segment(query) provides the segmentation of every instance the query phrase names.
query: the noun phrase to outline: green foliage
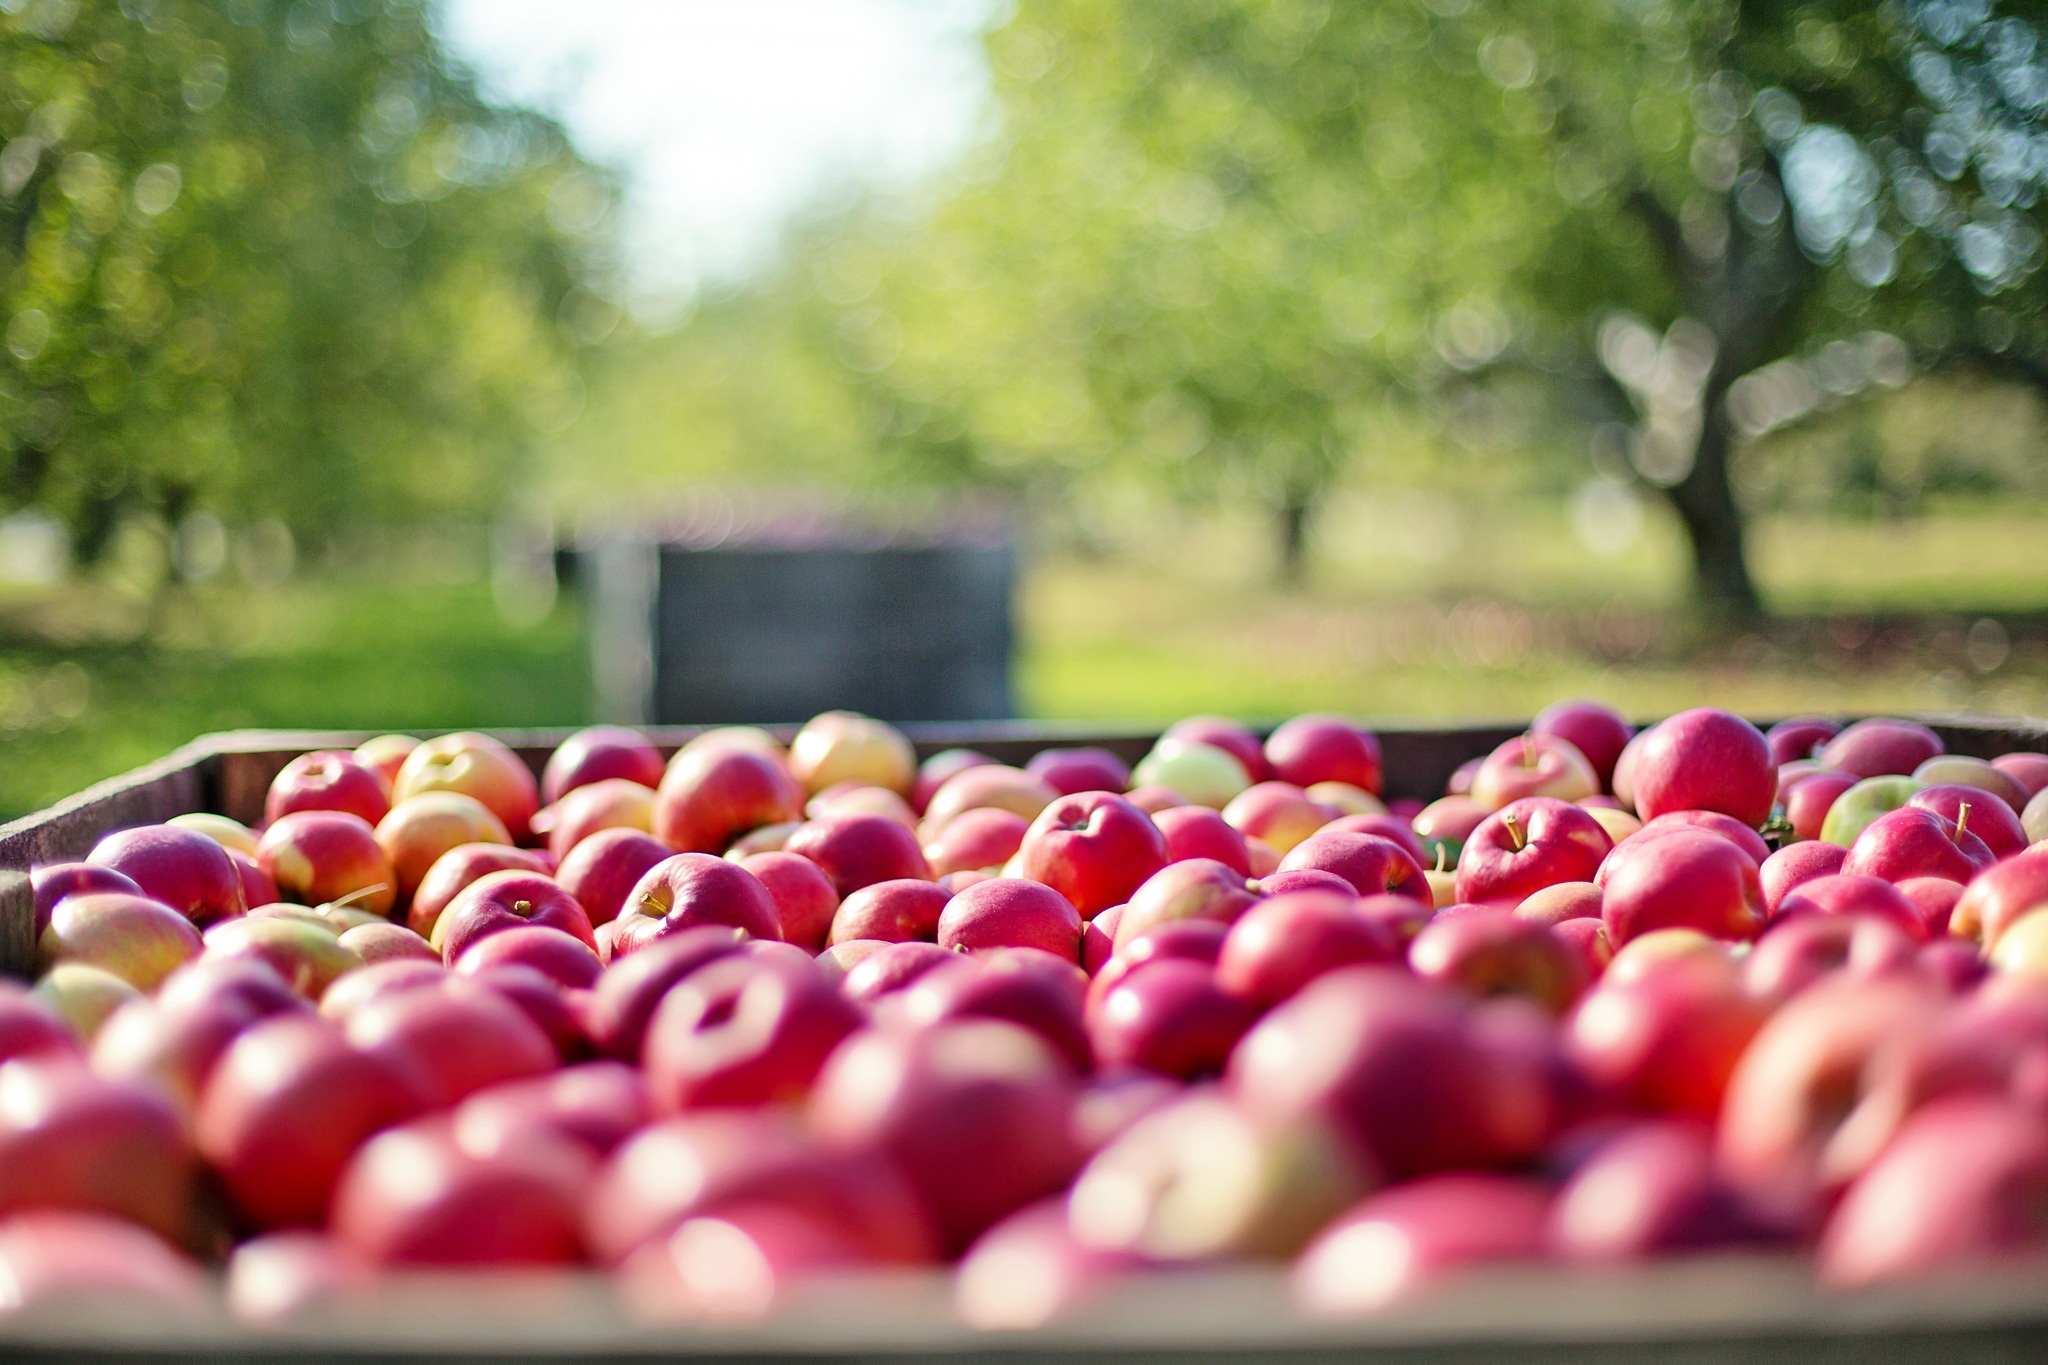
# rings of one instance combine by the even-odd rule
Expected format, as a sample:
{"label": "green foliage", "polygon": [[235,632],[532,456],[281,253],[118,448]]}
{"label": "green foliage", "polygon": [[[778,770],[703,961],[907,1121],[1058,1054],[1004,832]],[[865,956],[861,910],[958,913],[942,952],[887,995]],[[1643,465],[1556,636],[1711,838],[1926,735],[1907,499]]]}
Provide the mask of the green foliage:
{"label": "green foliage", "polygon": [[232,521],[274,515],[313,539],[340,522],[497,506],[537,432],[562,425],[582,394],[572,346],[556,323],[593,307],[575,280],[598,242],[610,189],[544,117],[490,106],[436,48],[424,0],[8,0],[0,6],[0,268],[0,498],[47,506],[70,524],[88,555],[131,510],[177,518],[202,505]]}

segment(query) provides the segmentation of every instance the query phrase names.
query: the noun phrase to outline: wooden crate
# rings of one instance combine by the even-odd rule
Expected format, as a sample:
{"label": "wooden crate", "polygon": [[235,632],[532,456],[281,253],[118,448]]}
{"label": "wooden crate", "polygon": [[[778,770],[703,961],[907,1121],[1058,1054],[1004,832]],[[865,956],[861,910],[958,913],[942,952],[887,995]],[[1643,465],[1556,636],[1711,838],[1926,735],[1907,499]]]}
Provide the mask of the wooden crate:
{"label": "wooden crate", "polygon": [[[265,1360],[376,1362],[581,1360],[613,1365],[672,1357],[741,1362],[987,1361],[992,1365],[1108,1360],[1123,1365],[1368,1362],[1447,1365],[1620,1365],[1624,1362],[1969,1365],[2048,1360],[2048,1264],[2016,1264],[1905,1289],[1844,1295],[1818,1292],[1801,1257],[1715,1254],[1605,1272],[1518,1268],[1480,1272],[1416,1304],[1362,1322],[1308,1322],[1289,1310],[1279,1269],[1231,1268],[1146,1275],[1107,1287],[1099,1300],[1059,1325],[1022,1333],[976,1333],[952,1317],[947,1277],[938,1271],[853,1277],[812,1286],[765,1325],[727,1329],[642,1327],[618,1314],[602,1277],[586,1273],[396,1276],[369,1297],[274,1333],[245,1329],[218,1315],[176,1319],[117,1305],[55,1310],[0,1322],[0,1361],[155,1364]],[[316,748],[354,747],[364,733],[241,731],[212,735],[0,830],[0,969],[23,976],[33,968],[31,866],[81,857],[105,832],[205,809],[255,823],[271,778],[293,757]],[[1095,744],[1135,762],[1157,735],[1127,728],[1018,722],[905,726],[921,756],[964,745],[1017,764],[1048,744]],[[1520,732],[1519,723],[1440,727],[1380,725],[1389,796],[1434,797],[1452,769]],[[2048,750],[2048,723],[2020,718],[1926,716],[1954,752],[1986,756],[2022,748]],[[566,730],[500,733],[537,771]],[[668,753],[697,731],[655,728],[648,733]]]}

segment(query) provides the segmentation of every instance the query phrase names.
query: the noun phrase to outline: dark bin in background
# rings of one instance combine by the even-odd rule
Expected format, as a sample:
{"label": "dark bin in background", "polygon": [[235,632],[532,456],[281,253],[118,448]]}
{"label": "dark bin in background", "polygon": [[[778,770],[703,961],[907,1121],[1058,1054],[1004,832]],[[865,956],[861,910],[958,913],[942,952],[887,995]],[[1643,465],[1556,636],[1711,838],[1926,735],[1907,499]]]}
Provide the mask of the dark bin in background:
{"label": "dark bin in background", "polygon": [[800,721],[825,709],[853,709],[893,721],[1002,719],[1014,714],[1010,677],[1016,550],[1007,519],[981,509],[952,508],[921,518],[916,526],[882,527],[844,513],[746,509],[715,501],[684,516],[644,525],[614,523],[577,537],[578,579],[588,603],[598,706],[605,719],[670,724]]}

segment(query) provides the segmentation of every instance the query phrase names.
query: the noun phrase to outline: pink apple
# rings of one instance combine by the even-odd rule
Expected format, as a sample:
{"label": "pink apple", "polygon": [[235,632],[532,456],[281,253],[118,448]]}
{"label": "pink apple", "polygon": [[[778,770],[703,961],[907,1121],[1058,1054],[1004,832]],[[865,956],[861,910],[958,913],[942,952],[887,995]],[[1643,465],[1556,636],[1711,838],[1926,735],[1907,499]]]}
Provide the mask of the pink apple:
{"label": "pink apple", "polygon": [[605,970],[594,949],[585,941],[559,929],[530,922],[475,939],[453,963],[456,973],[472,975],[509,962],[529,966],[564,987],[589,988]]}
{"label": "pink apple", "polygon": [[1769,1013],[1767,1005],[1746,992],[1728,965],[1690,955],[1663,959],[1629,978],[1619,978],[1614,970],[1581,999],[1568,1023],[1565,1042],[1567,1056],[1593,1082],[1639,1109],[1712,1119],[1739,1059]]}
{"label": "pink apple", "polygon": [[1760,867],[1772,851],[1757,830],[1719,812],[1688,810],[1667,812],[1647,821],[1633,838],[1653,837],[1665,831],[1680,828],[1698,828],[1727,839],[1741,849]]}
{"label": "pink apple", "polygon": [[273,879],[251,857],[233,849],[227,849],[228,855],[235,868],[242,887],[245,907],[251,909],[276,903],[281,899]]}
{"label": "pink apple", "polygon": [[238,873],[220,845],[205,835],[171,826],[155,825],[122,830],[100,839],[85,861],[121,873],[137,885],[145,895],[169,905],[203,929],[219,921],[243,914],[246,908]]}
{"label": "pink apple", "polygon": [[1589,881],[1570,881],[1558,883],[1539,889],[1515,906],[1513,913],[1520,918],[1553,927],[1571,920],[1584,918],[1601,919],[1603,895],[1596,883]]}
{"label": "pink apple", "polygon": [[1954,908],[1949,927],[1952,935],[1979,940],[1988,952],[2008,928],[2028,912],[2048,903],[2048,848],[2032,847],[1971,878]]}
{"label": "pink apple", "polygon": [[430,936],[441,913],[460,891],[487,874],[503,871],[522,871],[544,875],[549,871],[545,860],[537,852],[494,843],[461,844],[438,857],[421,880],[406,914],[407,925],[419,935]]}
{"label": "pink apple", "polygon": [[387,734],[374,737],[355,748],[352,756],[361,764],[377,774],[389,789],[405,759],[421,742],[410,735]]}
{"label": "pink apple", "polygon": [[412,958],[367,965],[336,980],[319,998],[318,1007],[321,1016],[338,1024],[343,1023],[357,1010],[387,995],[427,987],[438,987],[448,979],[449,971],[436,955],[434,961]]}
{"label": "pink apple", "polygon": [[942,965],[952,965],[960,962],[959,956],[933,942],[921,941],[903,941],[884,944],[847,971],[838,986],[844,995],[858,1003],[872,1005],[886,996],[907,987],[924,974]]}
{"label": "pink apple", "polygon": [[1765,859],[1759,870],[1759,886],[1768,914],[1775,916],[1783,899],[1790,891],[1806,881],[1839,873],[1848,851],[1836,845],[1810,839],[1788,844]]}
{"label": "pink apple", "polygon": [[937,923],[936,936],[940,946],[961,953],[1008,947],[1038,948],[1071,963],[1078,963],[1082,920],[1074,904],[1053,887],[1036,880],[1001,877],[978,883],[951,898],[945,905]]}
{"label": "pink apple", "polygon": [[317,999],[335,979],[363,966],[363,961],[354,951],[341,945],[333,925],[300,918],[264,915],[242,917],[218,923],[204,934],[204,955],[207,959],[257,961],[272,969],[299,993],[309,999]]}
{"label": "pink apple", "polygon": [[764,852],[738,859],[739,865],[762,883],[775,903],[783,940],[815,953],[824,948],[840,900],[829,881],[812,861],[786,852]]}
{"label": "pink apple", "polygon": [[258,844],[257,863],[284,896],[307,905],[342,903],[379,915],[388,913],[397,896],[397,877],[371,826],[355,815],[340,811],[306,810],[283,816],[266,830]]}
{"label": "pink apple", "polygon": [[1104,1066],[1135,1066],[1183,1080],[1219,1074],[1233,1047],[1257,1018],[1260,1008],[1245,998],[1228,994],[1218,985],[1213,967],[1186,959],[1161,958],[1133,971],[1104,994],[1089,1015],[1089,1035],[1096,1055]]}
{"label": "pink apple", "polygon": [[1168,921],[1137,935],[1115,952],[1086,986],[1086,1003],[1090,1014],[1098,1009],[1103,998],[1129,975],[1161,959],[1184,959],[1213,966],[1218,960],[1231,926],[1218,921],[1198,918]]}
{"label": "pink apple", "polygon": [[993,1226],[967,1249],[955,1276],[954,1308],[967,1325],[986,1331],[1040,1328],[1099,1300],[1107,1290],[1145,1263],[1129,1252],[1092,1247],[1079,1241],[1070,1227],[1065,1200],[1054,1196],[1030,1205]]}
{"label": "pink apple", "polygon": [[1941,877],[1907,878],[1895,884],[1896,888],[1910,903],[1926,926],[1930,936],[1937,939],[1947,936],[1952,915],[1965,889],[1962,885]]}
{"label": "pink apple", "polygon": [[38,936],[48,923],[52,909],[60,901],[69,895],[109,892],[142,895],[142,890],[131,878],[109,867],[80,862],[51,864],[33,869],[30,874],[35,903],[34,931]]}
{"label": "pink apple", "polygon": [[1493,814],[1492,810],[1467,796],[1446,796],[1431,803],[1412,819],[1411,827],[1429,853],[1438,845],[1446,845],[1452,855],[1456,855],[1473,830]]}
{"label": "pink apple", "polygon": [[926,841],[935,841],[950,823],[966,811],[991,807],[1006,810],[1030,821],[1061,795],[1050,783],[1036,774],[1004,765],[974,765],[956,774],[935,791],[927,807],[919,830]]}
{"label": "pink apple", "polygon": [[1059,892],[1085,919],[1112,905],[1126,903],[1141,884],[1167,864],[1166,842],[1147,815],[1120,796],[1103,791],[1061,797],[1037,814],[1017,855],[1022,874]]}
{"label": "pink apple", "polygon": [[1777,723],[1764,733],[1773,753],[1774,761],[1780,764],[1813,758],[1819,749],[1841,731],[1840,725],[1834,722],[1810,718],[1798,718]]}
{"label": "pink apple", "polygon": [[751,939],[743,929],[727,925],[709,924],[677,932],[611,964],[593,989],[586,1013],[590,1037],[601,1054],[628,1063],[638,1063],[647,1023],[662,997],[679,981],[706,964],[736,952]]}
{"label": "pink apple", "polygon": [[1963,884],[1994,863],[1994,856],[1981,838],[1930,809],[1908,805],[1877,817],[1854,839],[1843,867],[1844,874],[1870,875],[1894,882],[1912,877],[1941,876]]}
{"label": "pink apple", "polygon": [[1508,994],[1524,996],[1561,1015],[1592,983],[1584,955],[1566,944],[1549,927],[1515,915],[1510,910],[1484,910],[1451,918],[1441,917],[1421,930],[1408,948],[1407,959],[1412,970],[1424,980],[1459,989],[1473,996]]}
{"label": "pink apple", "polygon": [[1459,1172],[1432,1176],[1371,1195],[1324,1230],[1296,1263],[1291,1280],[1294,1303],[1315,1317],[1364,1316],[1412,1298],[1464,1270],[1491,1263],[1540,1260],[1545,1252],[1551,1192],[1541,1183],[1528,1178],[1477,1172]]}
{"label": "pink apple", "polygon": [[1916,943],[1925,941],[1929,931],[1915,907],[1889,882],[1874,876],[1845,873],[1813,878],[1791,889],[1782,899],[1773,919],[1790,919],[1812,915],[1879,919]]}
{"label": "pink apple", "polygon": [[957,871],[1001,868],[1017,853],[1030,826],[1029,821],[1015,812],[998,807],[980,807],[963,812],[951,820],[922,851],[934,876],[943,876]]}
{"label": "pink apple", "polygon": [[1392,963],[1402,960],[1403,944],[1389,925],[1359,912],[1355,897],[1304,891],[1268,897],[1251,907],[1230,927],[1216,963],[1217,984],[1226,991],[1265,1006],[1279,1003],[1325,972],[1361,963]]}
{"label": "pink apple", "polygon": [[1859,976],[1876,976],[1914,962],[1916,940],[1883,916],[1816,913],[1796,914],[1774,922],[1742,964],[1744,985],[1760,999],[1779,1004],[1834,971],[1844,970]]}
{"label": "pink apple", "polygon": [[901,990],[885,998],[875,1015],[882,1026],[931,1027],[949,1020],[996,1019],[1026,1027],[1057,1050],[1081,1075],[1092,1069],[1093,1061],[1083,1007],[1085,980],[1072,964],[1055,960],[1035,950],[998,950],[973,959],[954,956],[950,962],[920,973]]}
{"label": "pink apple", "polygon": [[32,1321],[54,1307],[59,1317],[81,1322],[79,1311],[97,1312],[114,1303],[141,1322],[171,1317],[204,1322],[212,1310],[211,1287],[204,1272],[163,1239],[125,1219],[98,1213],[61,1209],[34,1209],[19,1213],[0,1224],[0,1276],[8,1283],[8,1314],[27,1314]]}
{"label": "pink apple", "polygon": [[438,790],[467,795],[484,804],[515,838],[525,837],[540,803],[538,785],[531,770],[512,750],[491,736],[473,732],[459,732],[424,741],[406,757],[393,782],[393,808],[409,798]]}
{"label": "pink apple", "polygon": [[1681,927],[1697,929],[1716,937],[1740,940],[1753,938],[1765,921],[1757,865],[1739,846],[1703,830],[1677,829],[1648,841],[1626,840],[1603,863],[1595,880],[1603,892],[1603,921],[1617,950],[1639,935],[1658,929]]}
{"label": "pink apple", "polygon": [[1414,832],[1412,822],[1390,813],[1365,813],[1340,816],[1327,823],[1317,832],[1370,834],[1389,839],[1398,844],[1421,865],[1427,867],[1435,865],[1435,855]]}
{"label": "pink apple", "polygon": [[652,789],[663,781],[663,763],[659,753],[643,734],[624,727],[601,725],[581,729],[564,740],[551,754],[542,774],[540,797],[545,804],[554,805],[575,788],[609,779],[624,779]]}
{"label": "pink apple", "polygon": [[287,763],[272,782],[265,800],[264,821],[267,826],[294,812],[310,810],[343,811],[357,816],[373,827],[389,812],[390,800],[386,780],[345,751],[317,751],[298,756]]}
{"label": "pink apple", "polygon": [[386,994],[351,1011],[343,1026],[349,1045],[415,1077],[436,1106],[449,1105],[488,1085],[553,1071],[561,1059],[554,1043],[518,1006],[480,982],[450,979],[436,985]]}
{"label": "pink apple", "polygon": [[190,1226],[195,1162],[184,1131],[169,1102],[148,1086],[116,1082],[97,1076],[76,1058],[50,1054],[0,1063],[0,1215],[1,1219],[37,1207],[101,1212],[130,1219],[166,1237],[181,1238]]}
{"label": "pink apple", "polygon": [[557,862],[583,840],[606,828],[628,828],[650,833],[654,822],[655,796],[653,790],[622,778],[604,779],[575,788],[557,804],[545,809],[545,821],[538,815],[534,822],[535,833],[544,833],[550,854]]}
{"label": "pink apple", "polygon": [[1191,859],[1168,864],[1135,891],[1118,919],[1114,940],[1118,951],[1142,933],[1169,921],[1200,917],[1231,924],[1258,899],[1245,878],[1222,863],[1201,859]]}
{"label": "pink apple", "polygon": [[1309,798],[1301,788],[1285,782],[1270,781],[1255,784],[1231,799],[1222,812],[1222,818],[1244,836],[1263,840],[1282,854],[1344,813],[1337,808]]}
{"label": "pink apple", "polygon": [[409,900],[435,862],[452,849],[474,843],[512,844],[512,839],[503,822],[475,798],[453,791],[432,791],[398,802],[375,830],[376,840],[389,859],[397,878],[400,899]]}
{"label": "pink apple", "polygon": [[1278,726],[1265,742],[1264,753],[1274,777],[1302,788],[1324,781],[1344,782],[1377,797],[1383,790],[1381,751],[1376,736],[1342,716],[1320,713],[1299,715]]}
{"label": "pink apple", "polygon": [[1724,710],[1702,708],[1675,714],[1645,733],[1631,772],[1635,811],[1647,821],[1670,811],[1700,810],[1726,813],[1754,830],[1769,819],[1776,792],[1776,766],[1768,743],[1752,724]]}
{"label": "pink apple", "polygon": [[893,820],[873,815],[832,816],[804,823],[786,840],[784,851],[811,859],[824,872],[842,899],[863,887],[885,880],[908,879],[928,880],[931,874],[915,835]]}
{"label": "pink apple", "polygon": [[355,954],[366,966],[393,960],[419,960],[439,963],[441,959],[428,940],[409,928],[393,923],[377,923],[356,926],[343,931],[337,938],[338,945]]}
{"label": "pink apple", "polygon": [[910,797],[911,808],[921,817],[925,814],[933,796],[948,779],[969,767],[995,764],[996,760],[977,751],[961,748],[952,748],[935,753],[920,764]]}
{"label": "pink apple", "polygon": [[1947,754],[1928,759],[1913,771],[1914,779],[1930,787],[1957,786],[1974,789],[1978,792],[1994,796],[2015,815],[2024,807],[2031,794],[2016,777],[1986,760],[1961,755]]}
{"label": "pink apple", "polygon": [[2014,809],[1995,796],[1979,788],[1956,784],[1928,786],[1908,798],[1907,806],[1928,810],[1982,840],[1994,859],[2003,859],[2028,847],[2027,836]]}
{"label": "pink apple", "polygon": [[1933,731],[1917,723],[1892,719],[1871,719],[1854,722],[1828,741],[1818,756],[1830,767],[1860,778],[1911,774],[1921,763],[1945,752],[1945,745]]}
{"label": "pink apple", "polygon": [[941,916],[954,895],[931,881],[906,878],[874,883],[855,891],[837,906],[829,932],[829,943],[841,943],[861,939],[899,942],[918,940],[933,941],[937,935]]}
{"label": "pink apple", "polygon": [[1313,835],[1296,846],[1281,862],[1279,871],[1314,870],[1330,871],[1344,878],[1360,896],[1388,893],[1408,896],[1427,902],[1432,896],[1421,866],[1399,843],[1376,835],[1333,832]]}
{"label": "pink apple", "polygon": [[1026,771],[1043,779],[1061,796],[1090,791],[1124,792],[1130,784],[1130,767],[1113,753],[1098,747],[1081,747],[1069,749],[1046,749],[1033,756],[1026,765]]}
{"label": "pink apple", "polygon": [[509,870],[487,874],[460,891],[435,923],[432,940],[449,964],[458,961],[472,946],[488,936],[525,925],[537,925],[564,932],[594,950],[596,943],[588,918],[574,898],[552,879],[537,873]]}
{"label": "pink apple", "polygon": [[1558,1193],[1550,1212],[1548,1241],[1553,1252],[1572,1262],[1601,1264],[1639,1261],[1663,1253],[1692,1251],[1760,1239],[1766,1230],[1715,1170],[1711,1132],[1702,1124],[1689,1120],[1653,1119],[1631,1123],[1602,1140]]}
{"label": "pink apple", "polygon": [[1472,830],[1459,855],[1455,885],[1456,899],[1461,902],[1518,904],[1539,889],[1560,883],[1591,881],[1614,844],[1591,814],[1567,801],[1546,797],[1527,797],[1509,804]]}
{"label": "pink apple", "polygon": [[1472,778],[1471,799],[1491,809],[1499,809],[1515,801],[1536,796],[1553,797],[1570,803],[1597,793],[1601,785],[1590,764],[1574,746],[1559,736],[1528,733],[1503,743],[1485,758]]}
{"label": "pink apple", "polygon": [[1581,700],[1555,703],[1538,713],[1530,727],[1531,733],[1556,736],[1573,745],[1591,765],[1602,790],[1608,789],[1619,756],[1633,734],[1633,729],[1618,713],[1598,702]]}
{"label": "pink apple", "polygon": [[475,1150],[494,1151],[520,1143],[533,1134],[546,1133],[579,1143],[594,1156],[606,1156],[649,1121],[653,1113],[645,1079],[640,1070],[609,1059],[571,1065],[546,1075],[507,1082],[480,1090],[465,1100],[454,1112],[455,1131]]}
{"label": "pink apple", "polygon": [[2014,778],[2025,791],[2029,799],[2048,786],[2048,754],[2028,752],[2013,752],[1992,759],[1994,765]]}
{"label": "pink apple", "polygon": [[[561,861],[555,880],[579,902],[594,928],[615,921],[635,886],[651,869],[674,854],[667,845],[647,834],[627,828],[601,831],[582,842]],[[427,888],[422,883],[422,900]]]}
{"label": "pink apple", "polygon": [[1165,840],[1169,862],[1191,859],[1207,859],[1220,862],[1247,876],[1251,876],[1251,864],[1245,838],[1218,812],[1207,807],[1191,805],[1175,805],[1153,812],[1151,818]]}
{"label": "pink apple", "polygon": [[79,1038],[56,1013],[16,982],[0,978],[0,1063],[19,1057],[55,1056],[59,1057],[80,1055]]}
{"label": "pink apple", "polygon": [[705,924],[734,925],[754,938],[780,942],[780,919],[774,900],[759,881],[738,865],[704,853],[681,853],[649,868],[628,896],[617,918],[605,927],[605,939],[600,941],[600,952],[609,944],[608,960],[616,960],[658,940]]}
{"label": "pink apple", "polygon": [[642,1047],[651,1098],[661,1112],[717,1106],[749,1106],[802,1099],[830,1053],[864,1022],[864,1013],[805,963],[793,967],[757,960],[741,952],[708,964],[679,981],[663,998],[649,1024]]}
{"label": "pink apple", "polygon": [[110,972],[141,991],[151,992],[178,967],[200,955],[203,941],[191,922],[171,907],[141,895],[115,892],[68,896],[56,905],[37,945],[37,971],[43,973],[60,961],[78,962]]}
{"label": "pink apple", "polygon": [[652,832],[679,851],[720,854],[739,836],[759,827],[800,820],[803,814],[803,792],[784,765],[772,756],[733,746],[706,746],[677,753],[661,780],[653,814]]}
{"label": "pink apple", "polygon": [[1794,838],[1804,841],[1819,840],[1826,825],[1827,817],[1840,797],[1862,781],[1851,775],[1830,770],[1808,774],[1799,778],[1786,788],[1783,801],[1786,818],[1792,825]]}

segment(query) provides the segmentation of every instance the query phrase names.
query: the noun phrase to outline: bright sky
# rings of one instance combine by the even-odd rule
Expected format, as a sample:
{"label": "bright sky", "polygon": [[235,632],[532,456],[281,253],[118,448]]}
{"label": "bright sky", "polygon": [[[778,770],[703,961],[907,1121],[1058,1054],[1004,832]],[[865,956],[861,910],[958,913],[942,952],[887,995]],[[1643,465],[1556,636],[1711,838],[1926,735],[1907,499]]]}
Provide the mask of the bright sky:
{"label": "bright sky", "polygon": [[995,10],[995,0],[443,0],[443,33],[452,50],[475,67],[491,97],[533,103],[562,117],[587,154],[625,170],[631,182],[625,220],[630,272],[649,301],[686,299],[701,281],[733,278],[764,257],[781,222],[807,204],[852,185],[901,185],[949,161],[973,138],[988,86],[977,34]]}

